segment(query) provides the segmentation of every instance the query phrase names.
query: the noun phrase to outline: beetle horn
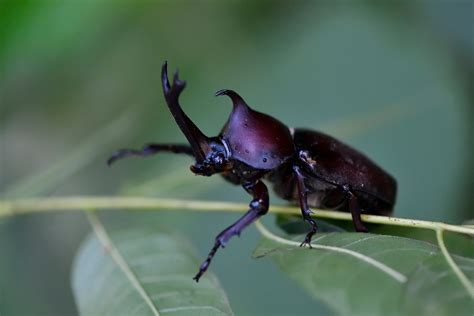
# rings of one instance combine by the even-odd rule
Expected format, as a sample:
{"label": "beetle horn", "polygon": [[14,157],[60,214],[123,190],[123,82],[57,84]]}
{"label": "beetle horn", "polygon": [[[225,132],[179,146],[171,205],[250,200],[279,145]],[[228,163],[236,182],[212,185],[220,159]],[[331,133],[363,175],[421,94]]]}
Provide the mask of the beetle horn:
{"label": "beetle horn", "polygon": [[226,89],[224,89],[217,91],[215,94],[215,96],[220,96],[225,95],[229,97],[232,100],[234,108],[242,107],[249,108],[249,107],[239,94],[238,95],[235,91]]}
{"label": "beetle horn", "polygon": [[210,151],[210,142],[208,137],[204,135],[201,131],[184,112],[181,107],[178,100],[181,93],[185,89],[186,82],[179,79],[177,70],[175,73],[173,79],[173,84],[171,87],[168,79],[167,66],[167,62],[165,62],[162,67],[162,85],[165,99],[169,109],[179,127],[187,139],[192,148],[195,157],[198,162],[203,162],[205,159],[206,153]]}

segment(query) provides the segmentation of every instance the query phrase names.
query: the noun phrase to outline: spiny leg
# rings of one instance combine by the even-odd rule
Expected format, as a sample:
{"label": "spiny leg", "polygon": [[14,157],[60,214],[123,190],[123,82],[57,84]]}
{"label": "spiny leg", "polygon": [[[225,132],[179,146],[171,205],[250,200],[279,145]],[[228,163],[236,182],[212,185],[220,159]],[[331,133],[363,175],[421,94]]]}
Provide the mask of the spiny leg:
{"label": "spiny leg", "polygon": [[363,223],[361,217],[361,209],[357,198],[350,189],[346,186],[343,189],[346,195],[346,197],[348,201],[348,205],[352,216],[354,227],[357,232],[368,232],[368,230]]}
{"label": "spiny leg", "polygon": [[199,271],[193,279],[198,282],[202,275],[205,273],[209,266],[218,249],[225,246],[229,239],[236,235],[239,236],[242,230],[261,216],[267,213],[269,206],[269,197],[267,188],[264,183],[259,180],[257,182],[243,186],[245,190],[253,196],[253,200],[249,203],[250,209],[242,217],[233,224],[221,232],[215,239],[215,243],[208,255],[207,259],[200,265]]}
{"label": "spiny leg", "polygon": [[127,157],[134,156],[144,157],[156,154],[159,152],[170,152],[179,154],[183,153],[188,155],[193,156],[192,148],[188,145],[174,144],[146,144],[143,148],[139,150],[131,149],[123,149],[119,150],[115,153],[107,160],[107,164],[110,165],[116,161]]}
{"label": "spiny leg", "polygon": [[310,216],[312,212],[308,206],[307,197],[307,190],[304,183],[304,177],[300,170],[298,166],[293,167],[296,176],[298,192],[299,196],[299,202],[302,214],[304,221],[308,222],[311,226],[311,231],[306,234],[304,241],[301,243],[300,248],[307,244],[311,249],[311,242],[312,236],[316,233],[318,228],[315,220]]}

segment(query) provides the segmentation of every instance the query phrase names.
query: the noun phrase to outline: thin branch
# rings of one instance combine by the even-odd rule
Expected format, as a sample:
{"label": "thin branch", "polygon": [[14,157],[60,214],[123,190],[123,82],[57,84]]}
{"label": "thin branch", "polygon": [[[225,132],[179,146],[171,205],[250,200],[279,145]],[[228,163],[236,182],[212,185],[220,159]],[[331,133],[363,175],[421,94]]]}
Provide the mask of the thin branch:
{"label": "thin branch", "polygon": [[[182,211],[203,211],[210,212],[214,211],[223,212],[243,212],[248,209],[248,205],[241,203],[170,199],[138,197],[51,197],[49,198],[40,198],[9,200],[0,201],[0,217],[29,213],[63,211],[81,211],[85,209],[108,210],[123,209],[132,210],[167,210],[174,209]],[[363,222],[397,226],[428,229],[435,231],[439,229],[466,234],[474,235],[474,228],[468,226],[454,225],[439,222],[371,215],[362,215]],[[315,210],[313,216],[320,218],[351,221],[352,219],[351,214],[343,212],[323,210]],[[289,206],[270,206],[271,213],[300,215],[300,209],[297,207]]]}
{"label": "thin branch", "polygon": [[474,286],[454,261],[449,252],[444,242],[443,235],[443,230],[437,228],[436,233],[438,244],[441,251],[447,262],[464,287],[465,287],[470,296],[474,299]]}

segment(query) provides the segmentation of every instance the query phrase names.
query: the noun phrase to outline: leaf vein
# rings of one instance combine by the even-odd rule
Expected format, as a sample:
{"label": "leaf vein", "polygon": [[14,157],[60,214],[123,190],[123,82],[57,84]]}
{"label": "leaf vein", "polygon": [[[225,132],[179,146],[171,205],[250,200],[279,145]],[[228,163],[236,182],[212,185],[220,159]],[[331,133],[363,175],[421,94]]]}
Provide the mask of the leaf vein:
{"label": "leaf vein", "polygon": [[160,315],[156,307],[146,291],[145,290],[140,283],[138,279],[113,243],[104,227],[97,216],[92,212],[86,212],[87,217],[97,237],[104,247],[104,248],[109,250],[109,253],[115,262],[120,268],[127,278],[132,284],[143,299],[150,308],[154,315],[158,316]]}
{"label": "leaf vein", "polygon": [[[318,249],[327,250],[335,252],[342,253],[349,255],[358,259],[376,268],[385,273],[400,283],[404,283],[408,280],[406,276],[381,262],[374,259],[363,254],[344,248],[337,247],[333,246],[322,245],[316,244],[318,245],[312,245],[312,249]],[[262,234],[264,236],[269,239],[282,244],[285,244],[299,247],[299,243],[289,240],[280,237],[275,235],[269,231],[262,225],[260,221],[256,221],[256,225],[258,229]]]}
{"label": "leaf vein", "polygon": [[225,314],[223,311],[215,307],[211,306],[183,306],[179,307],[170,308],[162,309],[161,312],[164,313],[170,313],[188,310],[199,310],[204,309],[209,310],[213,310],[223,314]]}

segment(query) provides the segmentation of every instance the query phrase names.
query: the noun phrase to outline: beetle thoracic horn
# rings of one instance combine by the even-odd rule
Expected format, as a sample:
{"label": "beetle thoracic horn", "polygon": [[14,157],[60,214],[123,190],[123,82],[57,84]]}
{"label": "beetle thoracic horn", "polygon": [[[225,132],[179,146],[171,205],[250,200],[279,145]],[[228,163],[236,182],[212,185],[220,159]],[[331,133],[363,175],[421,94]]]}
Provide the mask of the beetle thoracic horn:
{"label": "beetle thoracic horn", "polygon": [[187,139],[193,150],[197,162],[204,162],[206,155],[210,150],[210,142],[208,137],[203,134],[200,130],[184,112],[181,107],[178,100],[181,93],[185,89],[186,82],[179,79],[177,70],[174,75],[172,87],[169,82],[167,71],[167,62],[165,62],[162,67],[162,85],[165,98],[167,105],[177,124]]}
{"label": "beetle thoracic horn", "polygon": [[250,108],[249,107],[239,94],[238,95],[235,91],[226,89],[223,89],[216,92],[215,95],[218,96],[226,95],[227,96],[232,100],[234,108],[242,106],[246,108]]}

